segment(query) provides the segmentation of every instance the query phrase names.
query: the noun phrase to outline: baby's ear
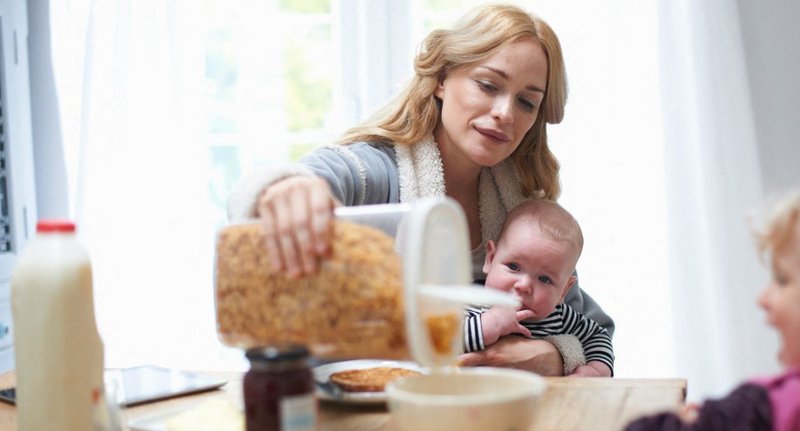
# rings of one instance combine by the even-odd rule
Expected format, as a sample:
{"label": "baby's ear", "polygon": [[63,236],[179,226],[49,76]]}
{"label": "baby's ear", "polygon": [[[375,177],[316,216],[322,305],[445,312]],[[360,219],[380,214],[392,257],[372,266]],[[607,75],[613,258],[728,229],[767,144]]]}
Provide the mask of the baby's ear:
{"label": "baby's ear", "polygon": [[566,286],[563,291],[560,299],[559,304],[563,304],[565,298],[568,293],[572,287],[577,281],[577,277],[575,276],[571,276]]}
{"label": "baby's ear", "polygon": [[487,240],[487,250],[485,259],[483,267],[483,273],[488,274],[490,267],[495,255],[496,250],[496,246],[493,240]]}

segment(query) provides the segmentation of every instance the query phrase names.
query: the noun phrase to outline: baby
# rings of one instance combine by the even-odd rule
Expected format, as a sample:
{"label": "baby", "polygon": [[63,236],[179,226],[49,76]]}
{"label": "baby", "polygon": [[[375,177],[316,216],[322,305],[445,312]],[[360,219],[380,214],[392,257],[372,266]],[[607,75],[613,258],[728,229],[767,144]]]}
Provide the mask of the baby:
{"label": "baby", "polygon": [[690,405],[680,413],[665,413],[640,419],[630,424],[625,430],[630,431],[663,430],[800,430],[800,190],[796,190],[775,207],[764,229],[755,235],[760,249],[771,256],[772,279],[758,298],[759,305],[766,310],[768,323],[778,329],[783,345],[778,357],[786,368],[785,373],[769,378],[755,379],[741,385],[723,399],[706,401],[701,407]]}
{"label": "baby", "polygon": [[487,287],[511,293],[521,300],[522,306],[518,311],[507,307],[478,308],[468,307],[465,328],[465,351],[470,352],[484,349],[506,335],[519,334],[529,338],[545,338],[550,335],[573,334],[579,339],[584,348],[585,360],[572,365],[565,357],[565,375],[610,377],[613,373],[613,350],[610,336],[605,329],[564,303],[564,298],[577,279],[573,274],[583,246],[583,236],[577,221],[557,203],[542,199],[524,201],[508,214],[497,243],[489,240],[483,270],[487,277],[485,283]]}

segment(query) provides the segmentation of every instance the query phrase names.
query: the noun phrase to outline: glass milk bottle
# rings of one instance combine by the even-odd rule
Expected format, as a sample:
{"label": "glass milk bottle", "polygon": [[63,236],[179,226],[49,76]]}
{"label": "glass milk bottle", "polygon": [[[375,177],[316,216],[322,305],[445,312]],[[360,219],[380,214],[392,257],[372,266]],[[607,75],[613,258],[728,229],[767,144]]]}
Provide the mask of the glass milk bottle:
{"label": "glass milk bottle", "polygon": [[14,322],[15,354],[17,385],[18,431],[34,431],[50,429],[56,425],[59,430],[70,431],[102,430],[108,428],[108,412],[106,408],[103,379],[104,359],[103,345],[97,330],[93,305],[92,276],[88,253],[76,236],[74,223],[60,220],[41,220],[37,225],[37,236],[29,243],[18,258],[12,276],[12,309]]}

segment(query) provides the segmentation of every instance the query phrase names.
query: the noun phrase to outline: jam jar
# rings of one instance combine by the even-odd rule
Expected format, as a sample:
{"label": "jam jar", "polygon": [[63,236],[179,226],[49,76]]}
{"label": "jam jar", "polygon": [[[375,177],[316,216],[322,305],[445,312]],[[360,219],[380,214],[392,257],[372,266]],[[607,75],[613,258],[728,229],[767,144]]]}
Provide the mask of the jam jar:
{"label": "jam jar", "polygon": [[243,381],[243,390],[247,431],[316,431],[318,427],[318,403],[314,391],[315,385],[313,376],[309,366],[309,352],[305,346],[292,344],[278,344],[246,350],[246,356],[250,363],[250,369],[245,375]]}

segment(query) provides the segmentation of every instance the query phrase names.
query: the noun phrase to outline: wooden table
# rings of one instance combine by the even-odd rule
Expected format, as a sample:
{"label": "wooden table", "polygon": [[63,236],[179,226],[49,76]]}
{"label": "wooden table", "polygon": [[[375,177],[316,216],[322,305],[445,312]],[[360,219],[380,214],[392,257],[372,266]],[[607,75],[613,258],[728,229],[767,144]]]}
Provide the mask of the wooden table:
{"label": "wooden table", "polygon": [[[545,378],[548,388],[538,404],[535,423],[530,431],[551,430],[567,431],[574,430],[619,431],[631,420],[644,414],[680,408],[684,404],[686,389],[686,379],[560,378]],[[355,406],[321,402],[320,407],[321,430],[352,430],[356,431],[395,430],[389,413],[385,406]],[[231,381],[220,390],[122,409],[124,423],[190,407],[211,399],[221,398],[237,401],[241,399],[241,373],[209,372],[205,374],[221,377]],[[16,430],[16,411],[14,406],[0,402],[0,430]],[[14,382],[13,372],[0,375],[0,389],[12,386]]]}

